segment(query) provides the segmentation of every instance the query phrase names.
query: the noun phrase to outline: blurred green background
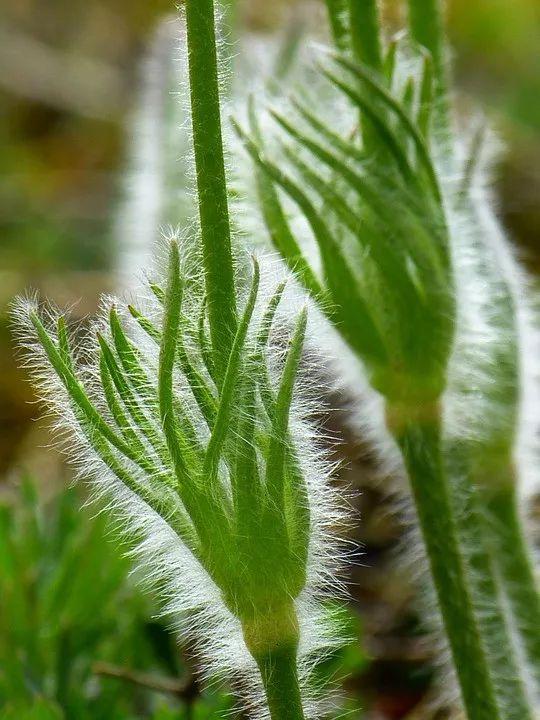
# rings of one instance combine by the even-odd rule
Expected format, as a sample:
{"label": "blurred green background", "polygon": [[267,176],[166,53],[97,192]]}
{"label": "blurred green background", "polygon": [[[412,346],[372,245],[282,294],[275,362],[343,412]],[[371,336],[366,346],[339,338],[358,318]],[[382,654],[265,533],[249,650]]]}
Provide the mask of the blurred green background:
{"label": "blurred green background", "polygon": [[[127,125],[137,99],[139,64],[159,18],[175,9],[170,0],[3,0],[0,13],[0,425],[0,718],[156,718],[207,717],[230,706],[229,696],[214,693],[199,700],[184,659],[161,621],[155,619],[152,599],[134,589],[121,549],[107,540],[105,522],[79,510],[80,491],[60,491],[70,480],[56,453],[45,446],[49,441],[44,421],[32,422],[40,414],[16,361],[7,316],[7,306],[14,295],[33,287],[63,305],[77,302],[76,314],[93,312],[100,294],[113,288],[112,267],[116,251],[112,220],[121,195],[121,178],[127,151]],[[540,6],[537,0],[449,0],[449,27],[455,58],[455,74],[465,109],[478,102],[495,124],[507,148],[494,178],[501,214],[533,274],[540,273]],[[363,530],[371,592],[357,591],[359,608],[392,605],[392,620],[366,615],[370,640],[339,660],[352,670],[353,716],[359,702],[373,718],[429,717],[411,714],[429,686],[429,652],[415,642],[416,620],[407,614],[407,592],[373,578],[399,533],[381,510],[382,500],[374,489],[363,495]],[[242,23],[253,32],[269,32],[286,24],[291,0],[244,0],[241,4]],[[390,643],[402,632],[412,648],[405,667]],[[399,26],[403,8],[393,0],[385,5],[389,27]],[[145,673],[178,683],[156,690]],[[376,645],[371,624],[383,625],[384,649]],[[323,14],[322,0],[311,1],[308,12]],[[354,462],[360,450],[355,446],[346,450]]]}

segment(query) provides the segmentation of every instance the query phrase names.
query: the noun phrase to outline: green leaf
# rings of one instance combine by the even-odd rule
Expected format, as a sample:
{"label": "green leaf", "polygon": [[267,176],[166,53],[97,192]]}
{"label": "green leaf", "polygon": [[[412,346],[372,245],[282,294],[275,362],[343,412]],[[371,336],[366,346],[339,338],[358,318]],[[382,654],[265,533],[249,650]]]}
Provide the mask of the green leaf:
{"label": "green leaf", "polygon": [[[366,219],[354,211],[332,184],[313,171],[295,153],[291,152],[286,154],[299,170],[307,186],[320,195],[328,207],[353,235],[374,261],[375,267],[380,276],[382,287],[389,295],[393,295],[398,308],[407,307],[409,314],[418,303],[418,290],[410,279],[403,249],[391,238],[385,237],[386,228],[382,227],[380,232],[376,232]],[[414,318],[410,317],[402,331],[415,326]],[[378,309],[374,302],[373,314],[377,315]],[[386,306],[383,311],[388,312]]]}
{"label": "green leaf", "polygon": [[430,135],[432,116],[432,112],[434,97],[434,91],[433,66],[431,58],[428,54],[424,54],[420,90],[420,100],[416,122],[420,132],[427,142]]}
{"label": "green leaf", "polygon": [[167,288],[164,300],[164,311],[159,360],[159,370],[158,391],[160,415],[163,429],[169,451],[177,477],[181,494],[185,493],[191,483],[189,461],[189,452],[178,430],[174,401],[173,378],[173,372],[176,359],[177,341],[180,325],[180,314],[183,296],[183,285],[180,274],[180,262],[177,242],[173,241],[170,244]]}
{"label": "green leaf", "polygon": [[268,173],[269,177],[281,187],[301,209],[309,223],[319,247],[328,284],[334,306],[330,308],[322,304],[323,311],[332,317],[339,330],[356,349],[371,362],[381,362],[387,355],[379,333],[374,324],[368,309],[358,288],[356,280],[327,226],[304,191],[276,165],[261,156],[255,143],[237,125],[237,129],[252,159]]}
{"label": "green leaf", "polygon": [[219,381],[224,375],[236,330],[236,297],[230,235],[230,227],[221,125],[215,32],[214,5],[213,0],[186,0],[185,7],[187,34],[194,157],[197,180],[199,214],[210,327],[214,360]]}
{"label": "green leaf", "polygon": [[124,370],[126,380],[130,384],[137,395],[144,400],[145,405],[152,407],[156,405],[157,401],[155,390],[142,366],[141,359],[137,351],[127,337],[120,322],[116,309],[112,307],[109,313],[109,317],[111,334],[116,351]]}
{"label": "green leaf", "polygon": [[211,486],[215,484],[219,461],[224,443],[229,430],[229,426],[234,408],[234,396],[241,373],[242,367],[242,353],[248,329],[256,302],[260,277],[259,263],[254,258],[253,263],[253,277],[249,296],[243,313],[239,323],[229,358],[220,394],[218,413],[207,448],[203,472]]}
{"label": "green leaf", "polygon": [[[256,178],[258,194],[266,226],[272,242],[283,258],[292,272],[297,275],[301,283],[316,297],[323,299],[324,291],[319,281],[306,260],[299,245],[296,240],[288,222],[277,192],[271,180],[260,166],[256,166]],[[260,133],[253,106],[251,103],[250,108],[250,125],[255,138],[260,138]],[[239,125],[233,120],[233,125],[238,134],[243,135]]]}
{"label": "green leaf", "polygon": [[[406,132],[414,143],[419,159],[425,170],[435,198],[438,204],[442,204],[440,188],[430,154],[420,134],[407,114],[400,105],[392,96],[379,82],[369,70],[351,62],[346,58],[339,56],[333,56],[334,61],[344,68],[358,80],[367,86],[374,96],[393,112]],[[340,81],[340,86],[355,103],[358,93],[346,83]]]}
{"label": "green leaf", "polygon": [[290,101],[294,108],[309,125],[309,126],[337,150],[341,152],[347,159],[351,158],[355,160],[360,164],[364,164],[368,158],[366,152],[355,144],[353,140],[358,127],[354,127],[351,131],[349,137],[345,139],[335,132],[330,129],[326,123],[321,120],[302,103],[298,99],[294,98]]}
{"label": "green leaf", "polygon": [[137,462],[129,447],[120,436],[115,433],[103,419],[86,394],[83,387],[66,364],[59,350],[54,343],[37,314],[33,312],[29,316],[33,325],[50,362],[74,403],[79,410],[90,431],[95,430],[112,445],[127,457]]}
{"label": "green leaf", "polygon": [[[98,341],[100,346],[101,356],[123,405],[131,417],[134,424],[149,443],[159,459],[166,467],[169,462],[169,454],[166,446],[153,423],[145,411],[145,398],[138,398],[132,388],[136,381],[130,383],[128,373],[122,370],[106,340],[102,335],[98,333]],[[138,461],[147,472],[149,468],[144,455]]]}
{"label": "green leaf", "polygon": [[265,480],[267,492],[272,506],[280,516],[283,512],[284,506],[285,467],[289,437],[289,418],[294,386],[302,353],[307,322],[307,309],[304,308],[299,316],[294,334],[291,341],[280,384],[277,394],[272,421],[272,432],[270,446],[268,452]]}
{"label": "green leaf", "polygon": [[[193,363],[191,363],[181,341],[181,333],[179,332],[176,361],[187,379],[196,402],[209,428],[213,426],[217,409],[217,404],[211,389],[205,378],[199,373]],[[132,316],[136,319],[140,326],[157,345],[161,345],[161,333],[156,327],[133,306],[129,306],[129,310]]]}
{"label": "green leaf", "polygon": [[339,50],[344,52],[347,51],[349,42],[349,33],[347,11],[347,0],[326,0],[326,4],[331,28],[334,42]]}

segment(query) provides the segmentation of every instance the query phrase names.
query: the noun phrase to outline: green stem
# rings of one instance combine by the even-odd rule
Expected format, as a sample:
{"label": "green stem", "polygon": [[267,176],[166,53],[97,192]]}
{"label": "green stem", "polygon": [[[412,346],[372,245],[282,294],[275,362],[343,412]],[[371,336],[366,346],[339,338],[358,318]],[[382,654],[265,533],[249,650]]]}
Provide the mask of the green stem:
{"label": "green stem", "polygon": [[377,0],[348,0],[351,41],[354,56],[356,60],[380,72],[383,64],[380,34],[380,26]]}
{"label": "green stem", "polygon": [[443,87],[445,83],[445,48],[441,7],[441,0],[409,0],[409,22],[412,36],[417,42],[428,50],[432,57],[435,75]]}
{"label": "green stem", "polygon": [[540,688],[540,597],[527,542],[524,536],[519,510],[517,495],[514,482],[514,472],[512,467],[509,472],[512,482],[502,485],[495,490],[488,501],[488,530],[494,558],[510,603],[516,627],[536,681]]}
{"label": "green stem", "polygon": [[332,36],[336,48],[341,52],[346,52],[348,48],[347,6],[347,0],[326,0],[326,3]]}
{"label": "green stem", "polygon": [[460,686],[463,700],[469,720],[502,720],[497,704],[487,658],[481,641],[472,603],[470,586],[452,505],[449,485],[443,467],[441,452],[440,423],[440,410],[434,407],[427,418],[422,412],[416,416],[407,409],[388,407],[388,425],[402,451],[410,482],[441,612]]}
{"label": "green stem", "polygon": [[[383,68],[383,57],[380,33],[380,21],[377,0],[347,0],[349,12],[350,38],[354,60],[370,68],[376,72],[382,74]],[[360,112],[360,123],[364,148],[370,152],[386,153],[377,131],[373,126],[371,120],[365,117],[365,113]],[[387,111],[381,108],[381,114]]]}
{"label": "green stem", "polygon": [[271,720],[303,720],[304,716],[299,686],[297,667],[297,649],[295,644],[289,644],[272,649],[256,659],[261,675],[270,712]]}
{"label": "green stem", "polygon": [[285,603],[274,606],[267,604],[263,613],[250,616],[242,621],[244,640],[249,651],[259,668],[272,720],[304,720],[297,666],[299,635],[298,617],[293,601],[286,601]]}
{"label": "green stem", "polygon": [[[490,540],[500,545],[499,533],[507,528],[493,526],[491,533],[480,502],[481,496],[472,479],[470,443],[456,442],[445,450],[446,466],[450,482],[454,508],[462,545],[470,573],[473,605],[486,651],[501,711],[501,717],[505,720],[533,720],[525,689],[525,683],[516,655],[508,620],[503,609],[497,575],[497,566],[501,561],[498,556],[501,551],[500,547],[494,548],[495,552],[490,552]],[[538,642],[540,624],[533,630]],[[512,543],[511,563],[515,563]],[[532,630],[529,617],[527,630]],[[536,668],[540,656],[536,654]],[[509,590],[512,583],[507,582]],[[538,609],[538,595],[536,601]]]}
{"label": "green stem", "polygon": [[201,235],[202,241],[211,339],[218,373],[223,376],[236,328],[236,303],[228,205],[221,125],[214,10],[213,0],[186,0],[186,15],[193,137],[198,192]]}
{"label": "green stem", "polygon": [[448,133],[449,123],[449,106],[447,94],[448,88],[448,83],[446,59],[446,48],[441,0],[409,0],[409,21],[411,37],[430,52],[433,64],[434,92],[434,121],[441,132]]}

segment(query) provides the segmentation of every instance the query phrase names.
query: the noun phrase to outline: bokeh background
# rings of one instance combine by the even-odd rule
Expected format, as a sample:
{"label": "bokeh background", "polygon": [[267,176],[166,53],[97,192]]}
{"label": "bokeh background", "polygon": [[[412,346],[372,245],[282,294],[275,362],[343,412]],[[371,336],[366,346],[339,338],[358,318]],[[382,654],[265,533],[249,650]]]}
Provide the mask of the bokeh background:
{"label": "bokeh background", "polygon": [[[31,286],[62,305],[77,303],[76,314],[92,313],[102,292],[111,290],[117,247],[113,220],[122,195],[122,173],[129,150],[127,127],[137,102],[140,61],[160,19],[175,9],[169,0],[5,0],[0,5],[0,708],[0,718],[154,718],[207,717],[231,704],[227,694],[216,691],[201,698],[189,671],[189,647],[179,650],[156,616],[152,598],[134,589],[121,549],[107,539],[106,522],[79,508],[79,491],[64,491],[71,478],[56,453],[46,446],[51,440],[22,372],[17,366],[7,314],[11,298]],[[536,0],[448,0],[448,22],[455,57],[454,70],[464,108],[479,103],[496,127],[506,147],[494,177],[501,214],[533,275],[540,274],[540,3]],[[410,591],[386,571],[386,555],[399,539],[400,529],[388,511],[391,501],[376,486],[367,483],[362,497],[364,566],[355,580],[357,608],[350,614],[357,640],[337,663],[352,672],[349,687],[354,715],[382,719],[435,717],[428,707],[431,656],[411,607]],[[240,7],[242,23],[253,32],[267,33],[286,24],[294,0],[244,0]],[[357,444],[345,447],[352,469],[365,479],[374,470]],[[392,0],[385,4],[389,27],[398,26],[402,9]],[[309,12],[322,13],[322,1],[312,0]]]}

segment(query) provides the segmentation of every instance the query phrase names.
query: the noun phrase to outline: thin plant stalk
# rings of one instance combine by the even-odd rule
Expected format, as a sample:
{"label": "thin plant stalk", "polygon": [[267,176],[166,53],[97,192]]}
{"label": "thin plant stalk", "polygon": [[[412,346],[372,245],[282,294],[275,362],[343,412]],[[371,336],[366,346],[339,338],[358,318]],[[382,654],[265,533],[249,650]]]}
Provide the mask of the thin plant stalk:
{"label": "thin plant stalk", "polygon": [[409,0],[409,21],[412,35],[414,39],[429,51],[432,57],[435,73],[441,84],[441,90],[444,86],[445,66],[445,48],[442,17],[440,0]]}
{"label": "thin plant stalk", "polygon": [[441,0],[409,0],[409,22],[411,37],[430,52],[433,65],[434,89],[434,121],[442,133],[448,134],[449,130],[450,111],[448,99],[448,72],[446,60],[446,46],[444,36],[444,26]]}
{"label": "thin plant stalk", "polygon": [[[350,40],[352,55],[355,60],[371,68],[378,73],[382,71],[383,62],[378,5],[376,0],[347,0],[350,32]],[[369,151],[381,151],[381,144],[370,120],[360,116],[360,126],[362,130],[363,146]]]}
{"label": "thin plant stalk", "polygon": [[[456,441],[445,449],[446,470],[448,474],[461,544],[465,548],[466,560],[470,573],[473,601],[480,630],[490,662],[490,668],[500,709],[500,716],[506,720],[532,720],[533,716],[529,704],[523,679],[506,615],[503,609],[502,589],[499,585],[498,574],[502,572],[501,560],[497,558],[497,553],[506,551],[505,556],[509,557],[507,548],[502,548],[501,527],[490,526],[489,506],[486,513],[486,498],[474,481],[475,477],[469,443],[465,441]],[[526,597],[531,603],[530,608],[526,608],[526,631],[532,631],[531,644],[534,648],[534,635],[538,641],[538,629],[531,627],[531,617],[534,613],[534,598]],[[520,601],[524,599],[519,590],[517,594]],[[538,669],[538,654],[534,666]],[[522,571],[521,566],[517,571],[517,577]],[[518,587],[522,580],[516,578]],[[513,514],[510,503],[509,515]],[[516,625],[520,621],[516,616]],[[538,611],[538,595],[536,601]]]}
{"label": "thin plant stalk", "polygon": [[460,545],[459,533],[452,506],[451,492],[445,472],[441,449],[440,417],[439,411],[435,406],[426,421],[424,408],[418,417],[408,409],[395,411],[391,407],[387,413],[389,427],[402,451],[409,478],[445,629],[447,634],[468,717],[472,720],[502,720],[497,704],[494,686],[476,618],[469,586],[468,572]]}
{"label": "thin plant stalk", "polygon": [[348,0],[349,16],[349,23],[352,49],[355,59],[377,71],[382,70],[382,53],[379,16],[377,0]]}
{"label": "thin plant stalk", "polygon": [[[540,687],[540,596],[519,513],[515,467],[512,456],[512,447],[518,419],[516,410],[518,399],[513,390],[503,400],[513,428],[509,428],[502,453],[497,453],[493,462],[493,449],[488,443],[476,453],[475,461],[468,464],[469,485],[477,488],[481,501],[487,509],[487,521],[483,523],[483,543],[492,556],[491,567],[495,568],[509,602],[514,622],[538,687]],[[433,60],[437,104],[435,108],[440,127],[446,130],[450,127],[449,106],[447,99],[448,75],[443,17],[440,0],[409,0],[409,21],[412,37],[429,51]],[[515,303],[507,286],[503,294],[507,295],[500,330],[507,338],[506,357],[497,362],[498,371],[507,373],[496,385],[517,388],[519,357]],[[508,653],[499,651],[492,656],[498,659],[498,673],[501,679],[513,677],[514,662],[508,668]],[[515,695],[515,710],[510,709],[509,717],[527,717],[519,714],[520,699]],[[474,522],[470,522],[470,514],[464,512],[463,521],[473,531]],[[504,285],[508,286],[507,279],[500,278]],[[495,590],[492,581],[487,584]],[[506,691],[513,697],[506,684]]]}
{"label": "thin plant stalk", "polygon": [[[223,378],[231,351],[236,326],[235,287],[231,248],[227,193],[221,125],[214,10],[213,0],[186,0],[186,11],[193,132],[208,307],[212,342],[216,365]],[[304,720],[297,668],[297,653],[299,633],[295,608],[292,602],[290,608],[284,609],[278,623],[283,624],[283,616],[287,620],[286,627],[260,627],[258,623],[243,623],[246,643],[260,670],[272,720]],[[278,394],[278,407],[281,400]]]}
{"label": "thin plant stalk", "polygon": [[[516,625],[534,668],[540,667],[540,602],[519,519],[512,509],[516,507],[515,479],[512,474],[510,482],[504,483],[503,497],[509,498],[508,511],[514,518],[497,517],[497,509],[502,510],[502,504],[488,499],[497,497],[498,491],[485,493],[481,490],[489,485],[485,477],[475,477],[474,464],[467,460],[468,450],[457,443],[447,452],[450,483],[455,504],[463,505],[456,513],[461,541],[468,549],[468,561],[473,571],[473,600],[490,661],[491,669],[500,699],[502,718],[519,718],[533,717],[525,695],[524,682],[514,650],[507,619],[502,607],[497,573],[502,580],[511,605]],[[409,23],[412,37],[430,52],[434,71],[434,120],[440,131],[439,139],[447,152],[451,152],[450,111],[448,100],[448,72],[441,0],[409,0]],[[480,468],[490,464],[488,448],[475,464]],[[485,523],[481,506],[489,503],[491,520]],[[519,562],[514,562],[515,548],[521,549]],[[506,537],[505,544],[500,533],[503,526],[512,528],[503,533]],[[514,315],[513,303],[509,300],[511,307],[510,313]],[[502,467],[512,467],[511,460]],[[513,572],[520,578],[517,582]],[[515,326],[515,317],[510,321]],[[506,496],[513,495],[514,501]]]}
{"label": "thin plant stalk", "polygon": [[336,47],[342,52],[346,52],[349,48],[349,32],[347,24],[347,0],[326,0],[327,11],[333,40]]}
{"label": "thin plant stalk", "polygon": [[514,465],[511,461],[503,467],[504,480],[491,492],[487,502],[487,524],[495,562],[507,594],[516,628],[520,636],[525,653],[530,664],[537,688],[540,688],[540,598],[529,546],[524,534],[517,495]]}
{"label": "thin plant stalk", "polygon": [[206,283],[210,332],[216,365],[220,377],[224,374],[236,327],[236,305],[229,214],[222,137],[214,6],[213,0],[185,0],[187,33],[193,138],[198,193],[200,222]]}
{"label": "thin plant stalk", "polygon": [[296,649],[292,648],[286,652],[282,649],[270,652],[258,665],[262,676],[270,712],[272,720],[297,720],[303,717],[303,713],[297,674],[296,659]]}
{"label": "thin plant stalk", "polygon": [[[293,636],[289,642],[281,643],[277,646],[258,652],[256,641],[255,644],[245,631],[246,642],[254,657],[260,671],[270,714],[272,720],[301,720],[304,716],[299,686],[297,659],[298,641],[297,637],[296,618],[293,612],[290,616],[292,620],[291,628]],[[264,635],[264,631],[260,634]]]}

